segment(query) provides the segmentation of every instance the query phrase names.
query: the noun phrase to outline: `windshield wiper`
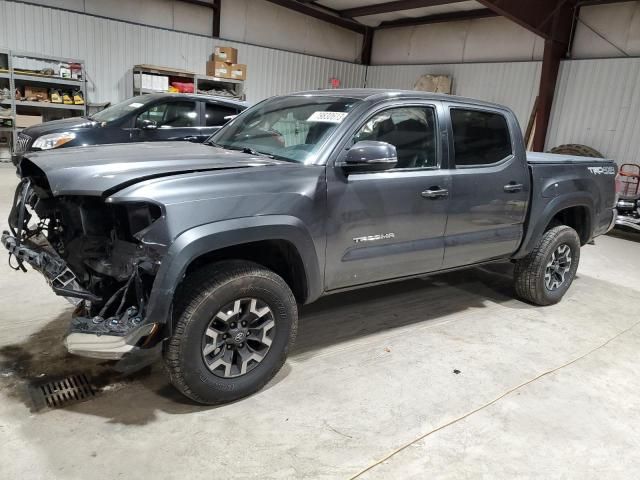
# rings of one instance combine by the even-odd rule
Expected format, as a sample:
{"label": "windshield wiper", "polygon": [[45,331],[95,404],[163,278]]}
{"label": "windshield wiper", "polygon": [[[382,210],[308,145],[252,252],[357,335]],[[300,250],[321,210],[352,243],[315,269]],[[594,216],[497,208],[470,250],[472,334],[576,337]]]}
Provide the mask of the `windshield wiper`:
{"label": "windshield wiper", "polygon": [[274,157],[271,154],[263,153],[249,147],[243,147],[240,149],[238,149],[244,153],[252,155],[265,156],[272,158]]}
{"label": "windshield wiper", "polygon": [[289,158],[274,154],[270,153],[262,152],[249,147],[231,146],[225,146],[218,144],[214,142],[204,142],[204,144],[228,150],[239,151],[246,154],[264,157],[275,160],[280,160],[292,163],[300,163],[296,161]]}
{"label": "windshield wiper", "polygon": [[270,158],[274,158],[274,156],[270,154],[258,151],[254,149],[249,147],[233,146],[224,146],[210,142],[207,144],[217,147],[229,150],[238,151],[248,154],[252,155],[261,156],[265,156]]}

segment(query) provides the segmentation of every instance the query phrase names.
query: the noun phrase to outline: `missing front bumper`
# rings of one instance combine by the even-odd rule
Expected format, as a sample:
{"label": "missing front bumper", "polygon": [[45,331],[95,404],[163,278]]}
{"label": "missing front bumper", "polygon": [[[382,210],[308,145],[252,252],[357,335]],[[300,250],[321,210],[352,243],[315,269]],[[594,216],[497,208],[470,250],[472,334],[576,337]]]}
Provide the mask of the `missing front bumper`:
{"label": "missing front bumper", "polygon": [[[78,316],[72,319],[69,333],[64,341],[69,353],[86,357],[116,360],[121,358],[147,343],[146,339],[151,339],[158,329],[157,323],[145,323],[135,308],[128,308],[120,316],[107,318]],[[7,232],[3,232],[1,239],[3,245],[19,262],[26,263],[42,274],[57,295],[65,297],[76,304],[84,300],[91,302],[102,302],[101,298],[81,288],[76,280],[76,276],[67,266],[66,262],[51,250],[45,239],[20,243]]]}
{"label": "missing front bumper", "polygon": [[40,234],[32,240],[21,243],[6,231],[2,233],[1,242],[8,251],[20,264],[26,263],[42,274],[56,295],[62,296],[70,300],[72,304],[77,304],[81,300],[86,300],[92,302],[101,302],[101,298],[81,288],[76,280],[76,276],[68,267],[65,261],[52,251],[48,243]]}
{"label": "missing front bumper", "polygon": [[145,343],[145,338],[150,338],[154,335],[158,328],[156,324],[145,324],[129,332],[126,336],[104,335],[89,333],[72,332],[65,338],[64,343],[69,353],[80,356],[102,359],[115,360],[121,359],[128,354],[139,348],[141,343]]}

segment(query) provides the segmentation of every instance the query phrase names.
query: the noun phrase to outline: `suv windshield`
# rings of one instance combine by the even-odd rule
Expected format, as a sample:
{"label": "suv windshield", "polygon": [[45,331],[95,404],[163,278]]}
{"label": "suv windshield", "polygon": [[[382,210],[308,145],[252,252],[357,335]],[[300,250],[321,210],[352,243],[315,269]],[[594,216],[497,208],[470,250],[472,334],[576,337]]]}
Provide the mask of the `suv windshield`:
{"label": "suv windshield", "polygon": [[353,98],[322,96],[292,96],[273,98],[253,107],[211,137],[208,143],[225,148],[267,154],[281,159],[303,163],[312,163],[321,145],[335,130],[360,100]]}
{"label": "suv windshield", "polygon": [[91,116],[90,119],[97,122],[111,122],[119,119],[125,115],[139,108],[156,99],[156,96],[146,95],[139,96],[128,99],[122,102],[107,108]]}

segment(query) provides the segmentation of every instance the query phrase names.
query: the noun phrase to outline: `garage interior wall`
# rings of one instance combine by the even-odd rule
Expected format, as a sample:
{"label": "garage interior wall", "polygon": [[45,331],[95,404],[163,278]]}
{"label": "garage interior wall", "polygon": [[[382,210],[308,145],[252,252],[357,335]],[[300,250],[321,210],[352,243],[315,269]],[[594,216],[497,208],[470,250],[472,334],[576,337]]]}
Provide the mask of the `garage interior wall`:
{"label": "garage interior wall", "polygon": [[363,36],[357,33],[271,3],[263,0],[222,0],[220,36],[226,39],[252,44],[276,48],[345,61],[356,62],[360,58]]}
{"label": "garage interior wall", "polygon": [[419,77],[424,74],[448,75],[453,78],[453,88],[456,95],[464,96],[502,104],[510,107],[516,114],[521,125],[526,127],[537,93],[540,75],[541,62],[510,62],[505,63],[445,64],[417,65],[391,66],[370,66],[367,72],[367,86],[373,88],[397,88],[411,90]]}
{"label": "garage interior wall", "polygon": [[[365,84],[369,87],[411,89],[419,76],[426,73],[453,75],[454,93],[507,105],[515,111],[522,126],[526,126],[537,94],[543,45],[542,40],[516,24],[500,17],[376,31],[373,47],[373,66],[368,68],[351,62],[360,54],[361,39],[360,35],[260,0],[223,0],[221,34],[226,40],[210,38],[211,9],[170,0],[140,0],[134,3],[122,0],[37,0],[54,8],[7,0],[0,0],[0,46],[58,56],[83,58],[87,63],[89,98],[92,102],[120,100],[131,94],[130,68],[136,63],[149,63],[202,72],[214,46],[222,43],[238,48],[240,62],[250,65],[245,86],[248,100],[254,102],[272,95],[310,88],[327,88],[331,77],[339,78],[343,87],[359,87]],[[585,143],[620,163],[640,161],[640,58],[640,30],[640,0],[583,8],[577,25],[571,59],[562,63],[547,141],[548,148],[565,143]],[[284,51],[277,48],[296,49],[305,54]],[[349,61],[329,60],[329,56]]]}
{"label": "garage interior wall", "polygon": [[[53,56],[84,59],[86,63],[89,102],[118,101],[131,95],[132,87],[131,68],[136,64],[152,64],[204,73],[206,64],[216,44],[237,47],[239,62],[249,65],[245,89],[248,101],[255,102],[273,95],[314,88],[328,88],[331,78],[339,78],[343,87],[361,87],[364,81],[365,67],[352,63],[251,45],[194,34],[180,32],[104,18],[97,16],[19,2],[0,0],[0,16],[3,26],[0,30],[0,46],[11,49],[40,53]],[[150,21],[147,17],[138,20]],[[95,2],[87,0],[87,5]]]}
{"label": "garage interior wall", "polygon": [[[394,88],[411,89],[422,74],[444,74],[453,76],[453,93],[507,105],[515,111],[523,130],[528,123],[538,90],[543,46],[542,39],[504,18],[496,17],[475,20],[389,29],[377,31],[374,38],[373,64],[367,71],[367,86],[373,88]],[[568,143],[580,143],[588,145],[620,163],[640,163],[640,57],[640,38],[640,1],[583,7],[576,28],[571,60],[562,61],[547,141],[547,148]]]}

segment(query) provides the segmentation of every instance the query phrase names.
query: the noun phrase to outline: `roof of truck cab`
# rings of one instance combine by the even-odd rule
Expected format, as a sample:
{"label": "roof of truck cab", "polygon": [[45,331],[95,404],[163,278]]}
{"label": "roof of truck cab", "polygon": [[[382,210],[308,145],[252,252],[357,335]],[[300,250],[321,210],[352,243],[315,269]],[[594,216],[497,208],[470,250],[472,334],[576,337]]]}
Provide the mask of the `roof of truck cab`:
{"label": "roof of truck cab", "polygon": [[446,101],[470,104],[495,108],[507,108],[502,105],[470,98],[452,95],[410,90],[392,89],[352,88],[350,89],[333,89],[311,90],[292,93],[291,96],[325,96],[351,98],[374,101],[380,101],[391,98],[415,98],[438,101]]}

